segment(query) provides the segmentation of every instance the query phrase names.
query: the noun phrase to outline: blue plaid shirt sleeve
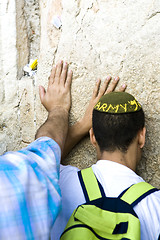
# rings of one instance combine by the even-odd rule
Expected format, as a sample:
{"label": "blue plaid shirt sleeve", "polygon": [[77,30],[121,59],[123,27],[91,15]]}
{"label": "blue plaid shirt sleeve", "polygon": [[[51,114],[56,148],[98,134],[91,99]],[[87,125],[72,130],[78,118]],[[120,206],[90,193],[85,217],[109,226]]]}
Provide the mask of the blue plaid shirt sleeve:
{"label": "blue plaid shirt sleeve", "polygon": [[8,152],[0,157],[0,239],[25,240],[33,239],[42,240],[49,239],[50,231],[61,207],[61,198],[59,184],[58,185],[59,175],[60,159],[61,155],[60,148],[56,142],[47,137],[41,137],[22,150],[15,152]]}

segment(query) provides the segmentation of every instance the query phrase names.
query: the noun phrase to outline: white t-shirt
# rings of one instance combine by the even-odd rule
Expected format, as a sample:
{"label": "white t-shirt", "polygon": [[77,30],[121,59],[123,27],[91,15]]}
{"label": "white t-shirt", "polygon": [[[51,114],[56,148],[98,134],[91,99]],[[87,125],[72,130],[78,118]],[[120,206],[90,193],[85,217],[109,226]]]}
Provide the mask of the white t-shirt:
{"label": "white t-shirt", "polygon": [[[52,240],[56,240],[60,239],[60,237],[72,213],[77,206],[86,202],[83,193],[79,180],[77,172],[79,169],[75,167],[69,166],[60,166],[60,185],[62,196],[62,209],[56,221],[52,230]],[[133,171],[127,167],[118,163],[106,160],[100,160],[95,164],[91,166],[97,178],[103,187],[107,197],[118,197],[120,193],[133,184],[144,181],[144,180]],[[160,233],[160,190],[151,194],[145,198],[139,203],[134,207],[134,209],[138,216],[140,220],[141,224],[141,240],[157,240]]]}

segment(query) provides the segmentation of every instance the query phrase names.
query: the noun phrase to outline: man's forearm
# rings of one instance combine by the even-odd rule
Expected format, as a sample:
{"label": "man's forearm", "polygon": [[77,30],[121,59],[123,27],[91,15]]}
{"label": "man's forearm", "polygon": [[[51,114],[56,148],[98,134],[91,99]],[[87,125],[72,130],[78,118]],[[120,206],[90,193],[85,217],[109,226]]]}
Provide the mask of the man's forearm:
{"label": "man's forearm", "polygon": [[88,133],[88,128],[86,128],[84,124],[82,124],[84,123],[80,121],[78,122],[73,125],[69,127],[67,136],[62,156],[62,162],[63,160],[74,147],[74,146],[80,142],[80,140],[84,138]]}
{"label": "man's forearm", "polygon": [[66,138],[68,131],[68,112],[64,109],[60,107],[57,106],[48,115],[48,117],[44,124],[39,128],[37,132],[35,137],[36,139],[43,136],[46,136],[51,138],[57,142],[61,149],[63,155],[63,152],[64,146],[66,139]]}

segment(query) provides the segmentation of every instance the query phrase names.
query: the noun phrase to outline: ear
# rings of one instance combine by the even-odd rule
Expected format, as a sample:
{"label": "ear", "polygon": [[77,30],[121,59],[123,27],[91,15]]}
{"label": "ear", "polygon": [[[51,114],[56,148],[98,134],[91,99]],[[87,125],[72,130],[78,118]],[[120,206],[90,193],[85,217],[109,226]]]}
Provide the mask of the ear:
{"label": "ear", "polygon": [[93,130],[93,128],[91,128],[89,132],[90,136],[90,140],[93,146],[96,147],[97,147],[97,143]]}
{"label": "ear", "polygon": [[140,129],[138,136],[139,134],[138,138],[138,142],[141,149],[142,149],[145,143],[146,130],[145,126],[141,131]]}

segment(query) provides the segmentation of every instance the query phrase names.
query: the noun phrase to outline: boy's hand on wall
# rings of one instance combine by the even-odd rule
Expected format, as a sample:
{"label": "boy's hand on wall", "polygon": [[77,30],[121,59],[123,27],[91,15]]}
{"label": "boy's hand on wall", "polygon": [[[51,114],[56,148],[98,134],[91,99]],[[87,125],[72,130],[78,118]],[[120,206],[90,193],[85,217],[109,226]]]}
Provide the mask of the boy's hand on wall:
{"label": "boy's hand on wall", "polygon": [[[102,80],[98,79],[95,85],[92,95],[91,99],[84,115],[82,119],[70,127],[69,128],[66,140],[64,147],[64,150],[62,156],[62,162],[64,159],[67,155],[72,149],[83,137],[87,135],[89,131],[92,126],[92,112],[94,107],[98,101],[104,94],[114,91],[119,81],[119,77],[114,78],[111,82],[111,76],[108,76],[102,86],[100,88],[101,81]],[[126,86],[127,85],[123,84],[118,91],[125,91],[126,87]]]}
{"label": "boy's hand on wall", "polygon": [[41,101],[41,102],[46,109],[49,113],[56,107],[62,108],[68,111],[69,111],[71,104],[71,87],[70,89],[72,78],[72,71],[68,71],[68,65],[67,63],[63,63],[63,61],[61,61],[55,66],[53,66],[49,79],[47,91],[46,91],[44,87],[42,86],[39,87],[39,93]]}
{"label": "boy's hand on wall", "polygon": [[[114,91],[119,81],[119,77],[115,77],[112,81],[110,76],[107,76],[107,77],[102,86],[100,88],[101,81],[102,80],[98,79],[95,85],[91,99],[83,117],[80,121],[83,126],[86,130],[86,132],[88,132],[92,126],[92,112],[94,107],[99,100],[104,94]],[[119,89],[118,91],[125,91],[126,87],[126,86],[124,83]]]}

